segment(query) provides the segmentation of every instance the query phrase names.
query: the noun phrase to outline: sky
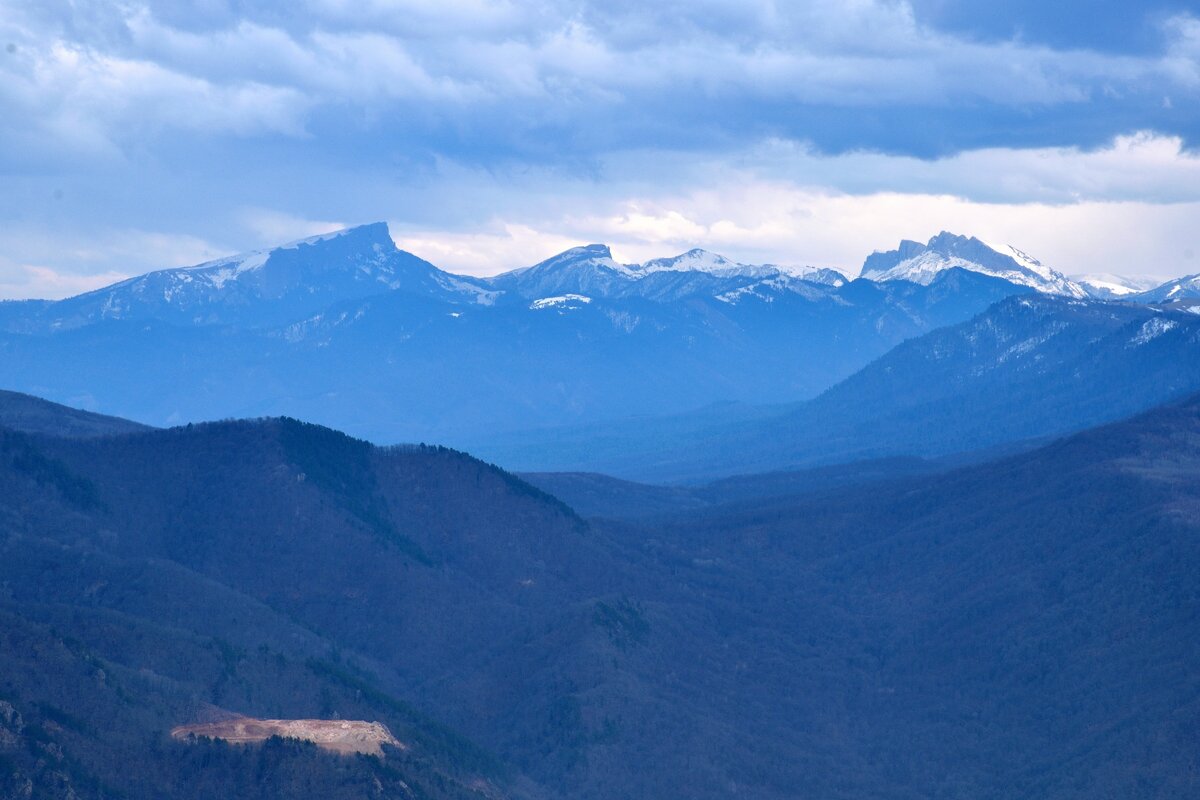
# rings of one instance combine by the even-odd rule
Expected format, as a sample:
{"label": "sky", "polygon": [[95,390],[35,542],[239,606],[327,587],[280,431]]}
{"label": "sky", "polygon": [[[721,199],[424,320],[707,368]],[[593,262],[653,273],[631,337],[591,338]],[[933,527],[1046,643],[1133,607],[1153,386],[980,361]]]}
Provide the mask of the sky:
{"label": "sky", "polygon": [[574,245],[605,241],[621,261],[639,261],[702,246],[743,262],[833,266],[855,273],[868,253],[947,230],[1017,246],[1067,274],[1098,272],[1169,277],[1200,272],[1200,2],[869,0],[646,0],[496,2],[478,0],[0,0],[0,298],[63,297],[153,269],[191,264],[364,222],[386,220],[398,245],[453,271],[485,275],[530,264]]}

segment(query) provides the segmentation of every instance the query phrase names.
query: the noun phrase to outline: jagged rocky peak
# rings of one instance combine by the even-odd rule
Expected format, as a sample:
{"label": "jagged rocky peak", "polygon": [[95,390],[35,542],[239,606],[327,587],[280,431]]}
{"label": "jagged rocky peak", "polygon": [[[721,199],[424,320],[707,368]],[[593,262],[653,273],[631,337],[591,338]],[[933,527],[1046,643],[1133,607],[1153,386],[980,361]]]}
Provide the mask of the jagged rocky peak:
{"label": "jagged rocky peak", "polygon": [[897,249],[890,251],[875,251],[866,258],[862,270],[862,277],[871,278],[871,274],[879,274],[891,269],[900,263],[916,257],[925,252],[929,248],[924,244],[911,240],[902,240]]}
{"label": "jagged rocky peak", "polygon": [[968,237],[943,231],[924,244],[904,239],[896,250],[874,253],[865,260],[860,277],[879,282],[901,280],[929,285],[944,271],[955,268],[1003,279],[1018,285],[1028,286],[1042,292],[1081,298],[1089,296],[1084,288],[1012,245],[992,245],[974,237]]}

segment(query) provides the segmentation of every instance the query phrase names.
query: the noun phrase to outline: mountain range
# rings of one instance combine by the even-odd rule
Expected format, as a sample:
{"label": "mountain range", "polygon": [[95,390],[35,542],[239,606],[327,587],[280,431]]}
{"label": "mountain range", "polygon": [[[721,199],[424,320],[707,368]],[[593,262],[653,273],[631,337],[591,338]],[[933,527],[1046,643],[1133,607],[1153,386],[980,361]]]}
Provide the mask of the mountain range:
{"label": "mountain range", "polygon": [[[454,275],[396,247],[385,224],[376,223],[194,267],[159,271],[62,301],[0,302],[0,385],[157,426],[209,419],[286,414],[336,427],[377,442],[434,441],[460,446],[517,469],[611,470],[625,477],[662,480],[801,466],[820,460],[896,455],[934,455],[1079,429],[1178,395],[1192,386],[1188,278],[1125,296],[1117,306],[1089,298],[1089,283],[1072,281],[1018,249],[947,233],[869,256],[854,280],[835,270],[740,264],[700,249],[639,264],[619,264],[604,244],[573,248],[543,262],[488,278]],[[1085,413],[1070,382],[1049,371],[1020,373],[1042,389],[1020,389],[1063,400],[1059,414],[1030,415],[1023,426],[995,425],[990,436],[948,426],[927,440],[898,422],[864,440],[867,421],[897,414],[913,399],[900,392],[877,411],[868,384],[886,385],[884,370],[901,369],[914,391],[941,386],[948,404],[955,393],[901,358],[910,340],[941,348],[938,331],[962,324],[1017,325],[1015,296],[1033,297],[1038,320],[1008,333],[1021,343],[1044,337],[1052,348],[1070,338],[1055,333],[1110,317],[1130,326],[1157,313],[1178,330],[1145,352],[1169,345],[1182,368],[1165,382],[1149,367],[1145,380],[1162,390],[1135,392],[1104,414]],[[1003,374],[988,364],[1000,355],[979,350],[945,362],[939,380],[963,382],[962,374]],[[1099,340],[1076,341],[1073,358],[1113,365],[1099,357]],[[1000,382],[980,391],[1018,406],[1017,383]],[[711,452],[703,457],[684,441],[702,433]],[[1006,369],[1030,363],[1018,353],[1005,356]],[[1045,347],[1029,344],[1027,358],[1043,358]]]}
{"label": "mountain range", "polygon": [[377,441],[464,441],[484,433],[651,414],[677,413],[720,402],[782,402],[813,396],[910,337],[969,318],[998,300],[1030,288],[977,272],[951,267],[929,282],[848,280],[834,271],[737,264],[699,250],[637,266],[617,264],[603,245],[576,248],[528,268],[485,279],[451,275],[395,247],[384,224],[376,224],[187,269],[164,270],[65,300],[0,303],[0,383],[11,388],[156,425],[225,417],[285,413],[333,425]]}

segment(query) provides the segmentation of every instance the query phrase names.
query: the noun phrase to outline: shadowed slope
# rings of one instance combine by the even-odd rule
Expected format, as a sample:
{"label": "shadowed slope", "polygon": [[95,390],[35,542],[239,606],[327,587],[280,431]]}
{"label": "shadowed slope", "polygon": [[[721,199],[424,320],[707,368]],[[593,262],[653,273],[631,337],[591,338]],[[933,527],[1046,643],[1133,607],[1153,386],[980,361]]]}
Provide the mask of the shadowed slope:
{"label": "shadowed slope", "polygon": [[22,393],[0,390],[0,426],[28,433],[77,438],[81,437],[102,436],[149,430],[149,426],[120,418],[88,412],[55,403]]}

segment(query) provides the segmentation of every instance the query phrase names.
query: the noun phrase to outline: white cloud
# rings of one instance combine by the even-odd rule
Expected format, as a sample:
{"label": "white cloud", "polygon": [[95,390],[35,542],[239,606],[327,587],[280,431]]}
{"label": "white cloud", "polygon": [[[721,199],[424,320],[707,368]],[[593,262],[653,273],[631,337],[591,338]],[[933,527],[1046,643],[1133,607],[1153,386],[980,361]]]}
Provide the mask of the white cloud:
{"label": "white cloud", "polygon": [[[963,109],[974,104],[1020,109],[1083,103],[1106,92],[1122,95],[1151,91],[1157,103],[1170,89],[1194,98],[1200,85],[1200,20],[1183,14],[1164,23],[1164,49],[1158,56],[1134,57],[1036,46],[1017,41],[986,43],[962,39],[918,25],[908,4],[881,0],[772,2],[635,3],[385,2],[314,0],[294,11],[269,2],[183,14],[169,4],[123,3],[90,7],[90,15],[55,17],[52,7],[13,16],[12,37],[21,39],[21,57],[5,59],[0,110],[19,113],[29,127],[85,150],[127,149],[163,130],[186,129],[217,135],[304,135],[314,112],[349,109],[378,125],[381,136],[398,127],[430,149],[453,148],[456,138],[512,137],[500,151],[531,135],[557,137],[549,143],[564,153],[648,145],[674,124],[693,126],[686,136],[706,134],[712,145],[731,137],[760,136],[757,117],[801,136],[808,123],[796,104],[849,108]],[[499,111],[506,112],[503,131],[495,123]],[[560,128],[548,135],[547,121]],[[414,114],[426,128],[411,125]]]}
{"label": "white cloud", "polygon": [[230,84],[251,83],[287,88],[316,102],[354,102],[376,104],[386,99],[414,97],[445,102],[458,102],[470,88],[448,76],[433,76],[415,61],[405,40],[371,31],[332,31],[317,29],[302,35],[294,35],[285,30],[244,21],[235,26],[217,31],[189,32],[166,26],[142,9],[127,20],[132,42],[140,56],[180,73],[201,75]]}
{"label": "white cloud", "polygon": [[855,193],[885,191],[950,194],[981,201],[1067,203],[1083,200],[1144,200],[1154,202],[1170,202],[1200,199],[1200,154],[1185,149],[1181,138],[1142,131],[1117,137],[1107,145],[1092,149],[1073,147],[1022,148],[982,148],[932,160],[874,153],[854,152],[836,156],[824,156],[803,145],[784,141],[770,141],[748,152],[742,161],[758,173],[783,176],[800,185],[822,186]]}
{"label": "white cloud", "polygon": [[243,225],[252,232],[257,239],[260,246],[267,247],[331,232],[347,227],[346,222],[313,220],[269,209],[249,208],[242,212],[241,216]]}
{"label": "white cloud", "polygon": [[[228,252],[209,241],[249,248],[329,230],[341,221],[392,217],[396,235],[412,249],[447,267],[481,272],[530,263],[571,244],[608,238],[621,258],[637,260],[702,244],[736,258],[856,266],[868,250],[944,228],[1013,240],[1063,269],[1120,271],[1154,260],[1153,272],[1200,271],[1183,253],[1200,250],[1188,221],[1200,199],[1200,160],[1180,137],[1136,130],[1167,130],[1200,102],[1200,19],[1184,13],[1163,22],[1160,52],[1134,56],[960,38],[919,24],[907,3],[890,0],[667,0],[663,2],[546,0],[309,0],[285,5],[273,0],[34,4],[0,1],[0,40],[15,47],[0,53],[0,167],[11,180],[0,203],[0,280],[13,291],[61,294],[68,282],[188,263]],[[1124,131],[1103,146],[1028,146],[1026,136],[1091,142]],[[850,150],[849,133],[874,126],[873,152]],[[150,230],[197,230],[202,236],[154,240]],[[62,188],[71,205],[36,205]],[[1009,135],[1023,146],[978,146]],[[901,154],[952,153],[936,160]]]}
{"label": "white cloud", "polygon": [[743,261],[839,266],[854,272],[869,252],[894,246],[902,238],[927,238],[943,229],[1016,244],[1063,271],[1175,275],[1200,271],[1193,254],[1200,252],[1200,158],[1182,149],[1177,139],[1135,133],[1094,151],[1063,148],[976,151],[933,162],[868,154],[825,157],[781,145],[745,157],[736,168],[722,163],[658,162],[643,154],[607,166],[604,181],[568,181],[553,173],[500,187],[497,180],[477,173],[456,173],[444,196],[474,195],[481,207],[495,206],[498,197],[512,198],[503,215],[493,216],[484,233],[475,226],[439,228],[392,225],[401,244],[447,268],[482,274],[536,262],[566,247],[599,240],[610,244],[619,259],[639,261],[702,246]]}
{"label": "white cloud", "polygon": [[55,299],[72,296],[106,286],[129,277],[125,274],[111,271],[84,275],[63,273],[50,267],[24,264],[12,264],[0,258],[0,299]]}
{"label": "white cloud", "polygon": [[392,223],[390,227],[398,246],[422,257],[443,268],[463,274],[488,275],[531,264],[557,252],[576,246],[579,242],[566,235],[537,230],[524,224],[494,222],[474,232],[429,231],[407,230],[403,224]]}
{"label": "white cloud", "polygon": [[481,275],[532,264],[566,248],[598,240],[610,244],[619,261],[641,261],[701,246],[741,261],[841,267],[854,274],[868,253],[893,247],[903,238],[926,239],[943,229],[1016,245],[1065,273],[1108,272],[1123,274],[1177,275],[1200,272],[1200,236],[1193,223],[1200,215],[1200,202],[1161,205],[1133,202],[1060,205],[976,203],[949,196],[882,194],[860,196],[808,193],[788,186],[760,185],[690,194],[652,203],[640,200],[615,205],[611,213],[579,218],[543,218],[497,223],[486,233],[433,230],[411,231],[392,225],[401,246],[450,270]]}
{"label": "white cloud", "polygon": [[0,299],[46,298],[57,299],[104,286],[131,276],[162,268],[197,264],[231,252],[193,236],[138,230],[53,230],[33,226],[6,224],[0,228]]}
{"label": "white cloud", "polygon": [[1164,28],[1169,37],[1165,60],[1166,67],[1181,84],[1194,88],[1200,87],[1200,18],[1188,15],[1176,15],[1165,21]]}
{"label": "white cloud", "polygon": [[142,141],[166,131],[192,131],[204,134],[232,134],[241,136],[266,133],[301,134],[308,102],[294,89],[245,81],[227,85],[213,84],[206,79],[169,70],[152,61],[119,57],[70,42],[53,39],[36,48],[23,49],[5,62],[0,77],[0,106],[6,121],[0,121],[0,136],[7,145],[6,158],[17,162],[30,154],[65,153],[68,159],[88,154],[111,157],[121,154],[128,143]]}

